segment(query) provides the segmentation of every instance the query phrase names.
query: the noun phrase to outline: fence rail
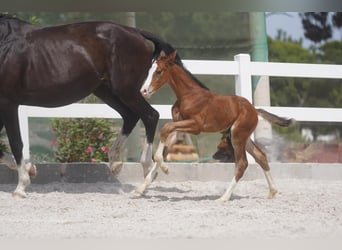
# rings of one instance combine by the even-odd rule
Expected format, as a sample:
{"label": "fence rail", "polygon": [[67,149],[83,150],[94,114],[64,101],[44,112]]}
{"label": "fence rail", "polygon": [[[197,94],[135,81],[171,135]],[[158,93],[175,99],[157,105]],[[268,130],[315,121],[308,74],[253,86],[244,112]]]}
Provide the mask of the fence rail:
{"label": "fence rail", "polygon": [[[317,78],[327,78],[342,79],[342,65],[312,64],[284,63],[256,62],[251,62],[249,54],[240,54],[234,57],[234,61],[216,61],[208,60],[204,61],[192,60],[182,60],[187,68],[194,74],[217,75],[235,75],[235,90],[237,95],[243,96],[252,102],[252,88],[251,77],[255,75],[264,76],[296,77]],[[29,159],[30,155],[29,148],[29,130],[28,117],[71,117],[80,118],[85,117],[108,118],[121,118],[119,114],[108,106],[104,104],[72,104],[66,106],[55,108],[47,108],[27,106],[19,106],[19,113],[20,127],[24,145],[23,154],[25,159]],[[313,122],[342,122],[342,108],[321,108],[271,107],[261,107],[280,116],[291,117],[298,121]],[[171,105],[151,105],[160,112],[160,119],[171,119]]]}

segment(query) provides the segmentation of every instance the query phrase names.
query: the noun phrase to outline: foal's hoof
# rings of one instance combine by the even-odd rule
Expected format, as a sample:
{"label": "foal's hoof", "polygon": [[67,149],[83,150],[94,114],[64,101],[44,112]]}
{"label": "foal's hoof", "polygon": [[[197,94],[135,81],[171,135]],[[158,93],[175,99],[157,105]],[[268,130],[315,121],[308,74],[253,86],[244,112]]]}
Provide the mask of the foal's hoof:
{"label": "foal's hoof", "polygon": [[19,191],[17,190],[13,192],[12,195],[14,198],[27,198],[27,196],[26,192],[22,191]]}
{"label": "foal's hoof", "polygon": [[37,169],[35,165],[30,162],[26,164],[25,167],[28,172],[28,173],[30,177],[31,178],[35,178],[37,174]]}
{"label": "foal's hoof", "polygon": [[169,169],[167,165],[166,164],[162,164],[160,167],[163,172],[168,175],[169,173]]}
{"label": "foal's hoof", "polygon": [[145,192],[146,191],[144,186],[142,186],[133,191],[133,195],[136,197],[140,197],[144,196]]}
{"label": "foal's hoof", "polygon": [[228,202],[228,200],[221,197],[215,200],[217,203],[223,204],[227,202]]}
{"label": "foal's hoof", "polygon": [[271,190],[269,193],[267,198],[270,199],[274,198],[278,191],[274,189],[275,190]]}
{"label": "foal's hoof", "polygon": [[112,162],[114,163],[110,163],[109,167],[112,174],[112,175],[117,176],[120,172],[121,171],[123,166],[123,162]]}

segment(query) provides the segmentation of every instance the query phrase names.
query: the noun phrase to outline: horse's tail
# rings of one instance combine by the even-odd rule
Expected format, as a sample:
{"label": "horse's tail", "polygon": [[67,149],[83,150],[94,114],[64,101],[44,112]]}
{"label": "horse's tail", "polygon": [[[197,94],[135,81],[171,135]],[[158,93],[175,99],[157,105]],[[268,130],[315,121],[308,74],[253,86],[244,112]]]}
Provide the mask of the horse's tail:
{"label": "horse's tail", "polygon": [[[140,30],[140,34],[153,43],[155,47],[153,57],[154,61],[157,58],[161,51],[164,51],[166,55],[168,55],[175,51],[175,50],[169,43],[165,42],[162,38],[155,34],[147,31]],[[180,62],[181,60],[177,52],[176,58],[175,60]]]}
{"label": "horse's tail", "polygon": [[283,127],[287,127],[295,123],[296,122],[294,119],[290,118],[290,119],[288,118],[280,117],[274,114],[270,113],[263,109],[256,109],[259,115],[266,120],[273,124],[275,124]]}

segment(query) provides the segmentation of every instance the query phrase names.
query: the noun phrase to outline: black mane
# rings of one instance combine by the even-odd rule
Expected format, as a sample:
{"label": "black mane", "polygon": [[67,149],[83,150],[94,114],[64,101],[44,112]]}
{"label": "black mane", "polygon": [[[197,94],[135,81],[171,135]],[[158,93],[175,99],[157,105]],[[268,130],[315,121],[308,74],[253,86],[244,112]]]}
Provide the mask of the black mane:
{"label": "black mane", "polygon": [[14,16],[10,14],[6,14],[0,13],[0,19],[4,18],[9,19],[11,19],[16,18]]}
{"label": "black mane", "polygon": [[27,24],[32,24],[28,22],[20,19],[15,16],[16,15],[8,14],[0,13],[0,22],[7,21],[17,21]]}
{"label": "black mane", "polygon": [[[159,48],[154,51],[153,61],[155,61],[159,55],[161,51],[165,51],[163,52],[167,55],[169,55],[176,50],[170,45],[171,44],[165,42],[165,41],[155,34],[145,31],[141,30],[140,33],[147,39],[151,41],[155,44],[157,48]],[[178,53],[177,52],[175,59],[174,58],[174,63],[180,66],[196,83],[200,86],[205,89],[210,89],[207,87],[201,82],[189,71],[184,66]]]}

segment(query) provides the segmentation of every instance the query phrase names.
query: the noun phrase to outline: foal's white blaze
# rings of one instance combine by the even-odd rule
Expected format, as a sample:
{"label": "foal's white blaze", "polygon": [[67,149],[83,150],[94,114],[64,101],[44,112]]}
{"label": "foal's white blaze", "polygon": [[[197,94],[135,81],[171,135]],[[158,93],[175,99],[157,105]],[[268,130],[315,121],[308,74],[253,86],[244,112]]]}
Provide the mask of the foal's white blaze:
{"label": "foal's white blaze", "polygon": [[145,81],[140,90],[140,91],[144,98],[150,98],[152,95],[153,94],[149,92],[149,87],[151,83],[154,71],[157,69],[157,65],[156,62],[153,62],[150,69],[147,77]]}

